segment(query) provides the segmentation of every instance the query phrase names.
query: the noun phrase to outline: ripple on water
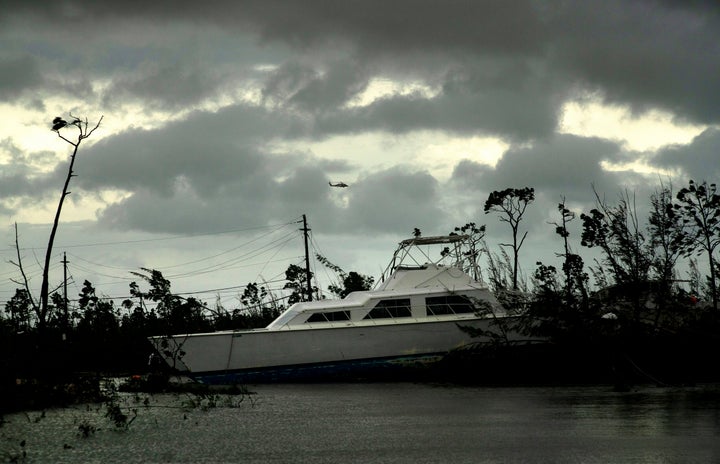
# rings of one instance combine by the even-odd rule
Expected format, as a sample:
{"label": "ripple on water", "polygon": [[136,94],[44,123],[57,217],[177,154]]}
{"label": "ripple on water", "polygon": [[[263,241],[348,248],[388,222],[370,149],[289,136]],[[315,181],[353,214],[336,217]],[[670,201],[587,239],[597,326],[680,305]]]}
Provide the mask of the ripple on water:
{"label": "ripple on water", "polygon": [[[117,463],[150,462],[372,462],[573,463],[582,462],[691,463],[720,462],[720,395],[714,386],[689,389],[646,388],[623,394],[604,387],[544,388],[484,388],[402,383],[360,383],[356,384],[260,385],[252,388],[257,394],[241,397],[224,397],[235,404],[209,408],[183,408],[189,396],[168,394],[148,396],[148,407],[129,393],[121,397],[125,408],[138,408],[137,416],[127,430],[117,430],[105,416],[101,404],[6,416],[6,423],[0,430],[0,456],[7,461],[21,451],[19,444],[24,439],[28,462],[76,463],[80,462]],[[83,439],[79,426],[95,431]]]}

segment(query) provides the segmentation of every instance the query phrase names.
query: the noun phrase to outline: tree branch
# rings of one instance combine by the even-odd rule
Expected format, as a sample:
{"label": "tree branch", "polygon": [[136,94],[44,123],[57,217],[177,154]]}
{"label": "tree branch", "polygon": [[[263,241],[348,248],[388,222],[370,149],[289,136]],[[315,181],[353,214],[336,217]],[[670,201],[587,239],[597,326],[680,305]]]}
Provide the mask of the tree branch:
{"label": "tree branch", "polygon": [[34,299],[30,290],[29,283],[28,279],[26,275],[22,264],[22,260],[20,252],[18,233],[17,222],[14,223],[15,237],[15,244],[17,259],[17,264],[11,261],[9,263],[16,265],[20,271],[21,275],[23,279],[22,284],[24,285],[26,292],[35,312],[37,312],[37,305]]}

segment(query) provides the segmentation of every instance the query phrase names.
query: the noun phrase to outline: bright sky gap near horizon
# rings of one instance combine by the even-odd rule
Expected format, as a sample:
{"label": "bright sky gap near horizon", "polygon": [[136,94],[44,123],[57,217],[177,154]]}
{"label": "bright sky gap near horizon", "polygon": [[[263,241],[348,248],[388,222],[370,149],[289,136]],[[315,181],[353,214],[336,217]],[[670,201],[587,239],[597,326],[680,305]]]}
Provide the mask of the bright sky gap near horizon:
{"label": "bright sky gap near horizon", "polygon": [[[426,235],[440,235],[468,222],[487,225],[487,243],[495,253],[510,234],[505,225],[481,210],[489,192],[508,187],[535,187],[536,199],[522,224],[530,231],[521,253],[524,275],[531,275],[536,261],[558,265],[561,245],[552,227],[561,197],[578,214],[594,207],[593,187],[612,204],[624,190],[634,194],[642,213],[649,207],[649,195],[662,184],[682,188],[690,180],[720,181],[720,5],[710,1],[633,0],[604,2],[403,0],[382,2],[243,0],[231,2],[57,2],[47,5],[5,0],[0,18],[0,301],[2,307],[18,287],[13,223],[17,222],[23,261],[39,295],[42,258],[67,168],[69,147],[50,130],[52,118],[72,113],[93,122],[104,116],[102,127],[81,145],[54,249],[51,288],[61,285],[63,252],[67,252],[73,279],[68,295],[72,299],[88,279],[102,296],[124,296],[141,267],[163,270],[174,291],[233,307],[247,282],[275,281],[289,264],[299,264],[303,252],[299,218],[306,213],[316,250],[341,268],[379,277],[397,243],[418,227]],[[571,223],[573,249],[590,261],[594,255],[579,245],[580,220]],[[316,266],[323,289],[332,277]],[[330,188],[330,182],[346,181],[347,189]]]}

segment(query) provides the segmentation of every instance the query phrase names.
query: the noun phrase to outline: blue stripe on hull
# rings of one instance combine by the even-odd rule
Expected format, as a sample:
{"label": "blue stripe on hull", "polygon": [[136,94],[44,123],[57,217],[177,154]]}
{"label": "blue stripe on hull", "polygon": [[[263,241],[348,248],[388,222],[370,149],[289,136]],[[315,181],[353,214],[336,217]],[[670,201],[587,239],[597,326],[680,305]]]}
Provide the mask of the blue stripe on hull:
{"label": "blue stripe on hull", "polygon": [[432,353],[419,355],[331,362],[327,363],[309,364],[229,371],[194,373],[186,373],[192,378],[206,384],[224,385],[252,383],[294,382],[307,381],[385,378],[406,374],[419,373],[441,359],[445,353]]}

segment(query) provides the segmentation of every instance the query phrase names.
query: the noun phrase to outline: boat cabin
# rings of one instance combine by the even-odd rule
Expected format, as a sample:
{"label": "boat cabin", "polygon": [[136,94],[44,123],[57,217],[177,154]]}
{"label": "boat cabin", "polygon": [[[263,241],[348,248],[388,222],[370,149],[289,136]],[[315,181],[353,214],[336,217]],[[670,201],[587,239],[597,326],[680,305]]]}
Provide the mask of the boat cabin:
{"label": "boat cabin", "polygon": [[475,282],[460,269],[434,264],[427,264],[422,266],[410,268],[399,268],[375,290],[355,292],[351,293],[341,300],[325,300],[297,303],[289,308],[266,328],[272,330],[335,327],[345,325],[369,325],[432,321],[444,319],[461,319],[474,317],[475,313],[486,308],[478,302],[486,302],[494,309],[500,308],[488,289]]}

